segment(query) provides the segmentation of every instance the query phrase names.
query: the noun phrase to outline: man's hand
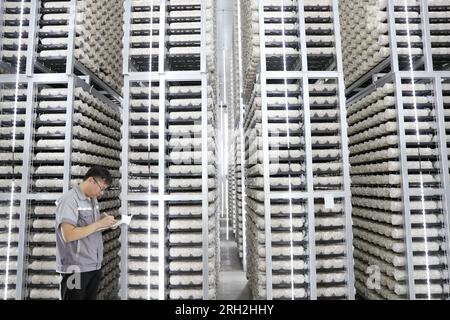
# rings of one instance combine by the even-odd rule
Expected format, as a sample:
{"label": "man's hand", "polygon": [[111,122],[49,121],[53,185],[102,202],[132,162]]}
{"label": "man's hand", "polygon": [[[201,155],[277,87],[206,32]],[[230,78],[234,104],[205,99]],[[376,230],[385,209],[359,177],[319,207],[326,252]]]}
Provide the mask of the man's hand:
{"label": "man's hand", "polygon": [[113,216],[105,215],[104,216],[104,217],[96,222],[97,228],[98,229],[109,228],[116,223],[116,221]]}

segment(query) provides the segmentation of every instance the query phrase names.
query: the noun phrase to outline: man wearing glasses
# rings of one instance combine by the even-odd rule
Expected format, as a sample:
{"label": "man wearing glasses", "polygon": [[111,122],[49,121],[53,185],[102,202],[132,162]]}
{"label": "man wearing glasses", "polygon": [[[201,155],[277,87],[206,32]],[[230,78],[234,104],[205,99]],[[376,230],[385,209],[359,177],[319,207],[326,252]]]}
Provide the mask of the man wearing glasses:
{"label": "man wearing glasses", "polygon": [[112,181],[111,175],[106,168],[95,166],[88,170],[79,186],[70,190],[56,201],[56,270],[62,277],[60,288],[62,300],[95,300],[101,277],[101,270],[103,255],[103,249],[102,230],[111,228],[116,222],[114,217],[106,215],[101,217],[97,199],[108,187]]}

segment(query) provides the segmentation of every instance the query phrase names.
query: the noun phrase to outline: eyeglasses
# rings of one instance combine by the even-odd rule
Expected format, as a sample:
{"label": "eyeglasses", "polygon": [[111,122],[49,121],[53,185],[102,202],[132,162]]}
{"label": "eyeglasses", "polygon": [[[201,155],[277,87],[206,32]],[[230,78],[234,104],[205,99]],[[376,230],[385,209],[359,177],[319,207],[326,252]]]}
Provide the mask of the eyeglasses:
{"label": "eyeglasses", "polygon": [[103,193],[108,187],[109,186],[102,187],[94,177],[93,178],[93,179],[99,188],[101,193]]}

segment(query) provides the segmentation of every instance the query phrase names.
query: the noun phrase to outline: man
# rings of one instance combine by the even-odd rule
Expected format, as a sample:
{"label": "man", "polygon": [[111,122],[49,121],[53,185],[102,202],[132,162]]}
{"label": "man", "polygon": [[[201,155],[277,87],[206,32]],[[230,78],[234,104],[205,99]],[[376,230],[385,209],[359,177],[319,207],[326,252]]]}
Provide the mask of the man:
{"label": "man", "polygon": [[112,216],[100,216],[97,199],[112,182],[111,174],[105,168],[98,166],[93,166],[85,175],[80,185],[70,190],[56,201],[56,271],[61,274],[62,278],[60,287],[62,300],[95,300],[101,277],[101,268],[103,256],[103,243],[101,230],[111,228],[116,221]]}

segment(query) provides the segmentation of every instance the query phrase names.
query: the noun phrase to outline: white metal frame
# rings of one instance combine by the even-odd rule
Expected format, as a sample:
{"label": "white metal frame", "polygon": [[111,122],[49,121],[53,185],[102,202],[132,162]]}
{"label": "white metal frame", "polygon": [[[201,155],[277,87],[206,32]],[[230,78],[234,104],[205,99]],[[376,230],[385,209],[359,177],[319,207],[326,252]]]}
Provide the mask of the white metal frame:
{"label": "white metal frame", "polygon": [[[165,71],[165,58],[166,12],[166,0],[159,0],[160,11],[159,30],[159,36],[158,71],[138,72],[129,70],[129,48],[131,5],[131,0],[125,0],[124,31],[124,94],[122,102],[123,122],[122,132],[123,137],[121,194],[123,215],[128,213],[128,205],[130,201],[150,201],[158,204],[159,212],[159,287],[158,295],[160,300],[167,299],[166,287],[167,283],[166,270],[167,266],[166,229],[166,215],[165,208],[168,201],[178,201],[193,200],[202,201],[202,240],[203,262],[203,299],[209,299],[208,235],[209,237],[208,221],[208,127],[208,72],[206,68],[206,0],[201,0],[201,48],[200,71]],[[202,131],[202,194],[169,195],[165,193],[166,178],[165,165],[165,125],[166,121],[165,102],[165,92],[167,81],[196,81],[201,82],[202,90],[202,118],[201,123]],[[159,194],[150,196],[143,194],[128,194],[128,149],[129,101],[130,83],[141,81],[148,82],[149,78],[153,82],[159,82],[159,189]],[[121,254],[122,259],[121,264],[120,295],[122,299],[128,299],[128,236],[126,230],[122,230],[121,241],[122,245]],[[155,6],[158,1],[154,0]]]}
{"label": "white metal frame", "polygon": [[[34,73],[38,70],[46,71],[46,68],[36,62],[37,31],[38,1],[31,1],[29,35],[27,40],[27,54],[26,69],[24,73],[17,72],[11,68],[11,74],[0,74],[0,84],[12,84],[17,83],[27,85],[27,94],[23,158],[23,168],[21,182],[21,191],[14,199],[20,201],[19,235],[16,289],[15,299],[26,299],[26,256],[28,215],[27,210],[29,202],[33,200],[55,201],[60,197],[60,193],[30,193],[30,174],[32,142],[33,116],[35,101],[36,86],[43,84],[67,84],[68,90],[66,116],[67,116],[65,142],[64,161],[63,192],[69,191],[70,185],[70,180],[72,128],[73,103],[74,97],[73,93],[75,86],[82,87],[117,111],[119,111],[119,107],[74,73],[76,69],[85,75],[110,96],[120,101],[121,97],[93,73],[76,61],[74,57],[74,47],[76,12],[76,0],[70,0],[69,38],[68,53],[65,73]],[[0,200],[10,200],[12,194],[1,194]],[[0,7],[4,6],[1,0]]]}
{"label": "white metal frame", "polygon": [[[402,93],[402,80],[414,80],[421,79],[433,81],[435,90],[435,107],[437,115],[437,130],[439,137],[440,175],[441,173],[442,188],[432,189],[428,188],[423,191],[425,196],[441,196],[444,215],[444,229],[447,249],[449,248],[450,240],[450,208],[449,167],[447,150],[442,92],[442,79],[449,79],[450,71],[435,71],[433,67],[433,57],[431,47],[431,41],[428,8],[428,0],[419,0],[423,49],[423,56],[417,64],[423,63],[424,70],[409,70],[401,70],[397,50],[396,27],[394,8],[394,0],[387,0],[387,6],[389,30],[389,39],[390,57],[381,63],[360,79],[346,89],[347,95],[358,91],[347,102],[347,106],[365,97],[378,88],[389,82],[394,84],[395,92],[400,155],[402,184],[401,182],[403,208],[404,228],[405,236],[404,241],[406,250],[405,255],[407,277],[406,281],[408,290],[407,296],[411,301],[416,299],[412,242],[411,211],[410,196],[421,196],[415,190],[409,188],[407,162],[405,128]],[[363,89],[359,88],[375,74],[386,68],[390,66],[390,72]],[[450,255],[447,251],[447,268],[450,264]]]}
{"label": "white metal frame", "polygon": [[[260,62],[259,79],[261,87],[261,102],[263,137],[263,160],[265,223],[266,255],[266,296],[269,300],[273,298],[272,279],[271,227],[270,200],[275,199],[303,199],[307,201],[308,213],[309,297],[311,299],[317,299],[317,294],[315,253],[315,219],[314,200],[327,197],[343,199],[344,203],[345,229],[347,299],[355,299],[353,264],[352,236],[351,221],[351,200],[349,168],[348,158],[349,154],[347,139],[347,127],[344,90],[342,58],[338,6],[338,0],[333,0],[333,14],[336,49],[337,71],[308,71],[305,20],[303,4],[299,1],[298,11],[301,57],[301,71],[266,71],[265,31],[264,24],[264,0],[259,0],[259,10]],[[305,141],[307,190],[303,192],[278,192],[270,190],[268,127],[267,106],[267,90],[266,85],[268,79],[297,79],[301,81],[303,89],[304,119],[304,133]],[[314,191],[313,184],[311,130],[311,124],[309,108],[309,79],[335,79],[338,87],[340,112],[340,122],[342,154],[342,161],[344,180],[343,191]]]}

